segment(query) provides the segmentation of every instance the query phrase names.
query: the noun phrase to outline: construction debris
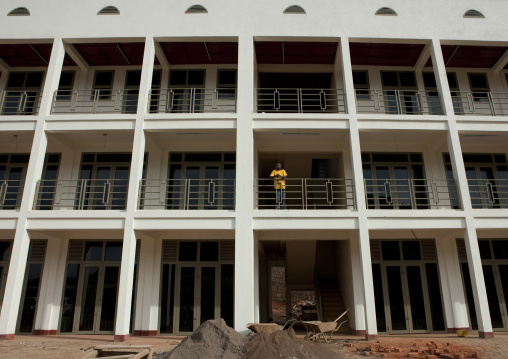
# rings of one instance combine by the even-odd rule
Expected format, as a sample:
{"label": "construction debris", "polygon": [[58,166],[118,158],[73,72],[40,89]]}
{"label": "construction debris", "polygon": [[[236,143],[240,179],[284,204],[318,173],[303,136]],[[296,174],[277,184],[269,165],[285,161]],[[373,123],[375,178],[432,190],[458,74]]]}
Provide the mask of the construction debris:
{"label": "construction debris", "polygon": [[120,359],[152,359],[153,351],[153,347],[146,345],[99,345],[88,349],[90,350],[81,359],[99,358]]}

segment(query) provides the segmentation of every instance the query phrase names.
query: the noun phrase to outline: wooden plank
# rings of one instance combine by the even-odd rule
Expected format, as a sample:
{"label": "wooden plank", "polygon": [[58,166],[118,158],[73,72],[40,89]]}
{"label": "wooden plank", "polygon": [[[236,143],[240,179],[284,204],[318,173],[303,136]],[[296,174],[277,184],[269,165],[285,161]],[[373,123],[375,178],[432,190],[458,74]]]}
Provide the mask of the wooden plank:
{"label": "wooden plank", "polygon": [[153,347],[152,345],[99,345],[95,346],[95,349],[99,350],[112,349],[149,349]]}

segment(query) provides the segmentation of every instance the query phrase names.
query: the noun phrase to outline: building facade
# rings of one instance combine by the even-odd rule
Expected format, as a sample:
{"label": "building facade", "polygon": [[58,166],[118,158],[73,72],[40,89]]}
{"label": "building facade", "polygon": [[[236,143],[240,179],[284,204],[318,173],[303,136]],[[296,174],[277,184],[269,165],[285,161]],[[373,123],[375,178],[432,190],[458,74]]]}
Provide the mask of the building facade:
{"label": "building facade", "polygon": [[[498,0],[489,3],[393,0],[388,3],[331,1],[293,3],[213,1],[200,4],[154,0],[107,3],[95,0],[73,4],[63,0],[33,1],[7,0],[0,5],[0,175],[0,339],[12,339],[17,333],[52,334],[114,334],[117,341],[132,335],[189,334],[207,319],[221,318],[242,333],[247,323],[273,320],[271,270],[283,268],[288,314],[293,292],[312,292],[320,320],[334,319],[348,307],[348,329],[371,340],[381,333],[444,333],[470,327],[486,339],[508,328],[506,291],[508,284],[508,27],[503,15],[508,12],[508,3]],[[277,161],[288,173],[284,190],[268,177]]]}

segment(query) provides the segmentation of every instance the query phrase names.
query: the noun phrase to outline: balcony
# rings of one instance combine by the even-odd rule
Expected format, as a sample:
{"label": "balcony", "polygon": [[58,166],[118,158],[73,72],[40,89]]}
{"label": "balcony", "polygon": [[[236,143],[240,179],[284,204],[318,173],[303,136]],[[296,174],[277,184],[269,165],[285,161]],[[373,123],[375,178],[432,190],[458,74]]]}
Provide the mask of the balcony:
{"label": "balcony", "polygon": [[358,113],[400,114],[407,115],[442,115],[441,100],[437,93],[425,91],[391,90],[378,90],[356,89],[356,105]]}
{"label": "balcony", "polygon": [[343,90],[337,89],[320,89],[298,88],[257,88],[255,94],[255,101],[257,113],[347,113],[346,102],[346,96]]}
{"label": "balcony", "polygon": [[468,182],[471,199],[472,207],[477,209],[508,208],[508,179],[469,179]]}
{"label": "balcony", "polygon": [[[285,208],[289,209],[312,210],[331,209],[356,209],[353,184],[351,179],[328,179],[306,178],[292,178],[286,180],[285,190],[286,200]],[[283,207],[282,199],[283,195],[278,196],[277,191],[282,191],[274,188],[274,180],[270,179],[256,179],[256,197],[257,209],[275,209],[279,207]]]}
{"label": "balcony", "polygon": [[149,96],[149,113],[211,113],[215,112],[224,113],[236,113],[236,88],[217,88],[213,89],[193,88],[172,88],[170,89],[151,89]]}
{"label": "balcony", "polygon": [[387,179],[364,179],[367,209],[374,209],[458,209],[456,181],[452,180],[401,179],[389,178]]}
{"label": "balcony", "polygon": [[452,98],[454,109],[456,115],[472,115],[495,116],[504,116],[508,115],[508,93],[478,92],[452,92]]}
{"label": "balcony", "polygon": [[18,210],[20,206],[23,193],[24,185],[24,181],[18,180],[5,180],[0,182],[0,210]]}
{"label": "balcony", "polygon": [[138,209],[194,210],[235,210],[235,179],[209,179],[172,179],[150,180],[142,180],[140,186],[140,196],[138,205]]}
{"label": "balcony", "polygon": [[37,185],[33,210],[57,210],[61,209],[70,210],[124,210],[126,206],[128,187],[128,180],[122,179],[83,179],[79,180],[39,180]]}
{"label": "balcony", "polygon": [[138,90],[128,89],[119,90],[103,89],[94,89],[90,90],[58,90],[54,92],[51,114],[64,114],[77,113],[81,114],[100,113],[105,114],[112,113],[133,114],[137,112]]}
{"label": "balcony", "polygon": [[38,113],[42,96],[42,91],[22,91],[0,91],[0,103],[1,115],[37,115]]}

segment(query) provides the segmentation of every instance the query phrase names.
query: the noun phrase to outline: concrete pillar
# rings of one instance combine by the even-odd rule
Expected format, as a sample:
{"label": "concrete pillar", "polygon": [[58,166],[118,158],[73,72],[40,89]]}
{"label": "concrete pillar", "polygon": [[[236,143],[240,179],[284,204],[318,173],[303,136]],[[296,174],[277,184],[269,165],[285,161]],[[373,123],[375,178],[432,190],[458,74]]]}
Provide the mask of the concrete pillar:
{"label": "concrete pillar", "polygon": [[19,309],[30,239],[27,230],[27,214],[31,209],[33,203],[37,181],[41,176],[47,145],[47,137],[44,131],[45,116],[49,114],[51,108],[52,94],[57,89],[65,52],[62,40],[58,37],[54,42],[46,76],[40,110],[40,115],[37,120],[25,182],[12,250],[2,309],[0,315],[0,339],[13,339],[15,331]]}
{"label": "concrete pillar", "polygon": [[125,341],[129,336],[132,295],[136,247],[136,235],[134,227],[134,218],[137,207],[139,191],[139,183],[142,178],[143,165],[144,161],[145,137],[143,128],[144,120],[144,115],[147,111],[148,98],[149,90],[151,86],[155,52],[154,42],[153,38],[147,38],[145,45],[140,85],[136,120],[133,145],[127,204],[125,221],[121,268],[119,285],[115,331],[115,341]]}
{"label": "concrete pillar", "polygon": [[447,117],[448,128],[447,139],[450,158],[454,174],[458,189],[458,195],[463,209],[466,215],[465,220],[465,231],[464,235],[470,273],[474,296],[480,336],[484,338],[492,338],[493,334],[482,267],[471,202],[467,177],[463,160],[460,140],[457,125],[454,114],[452,100],[446,76],[446,70],[439,41],[438,39],[432,39],[431,53],[438,90],[442,97]]}
{"label": "concrete pillar", "polygon": [[[368,220],[366,210],[361,153],[358,123],[356,113],[355,95],[348,38],[341,38],[340,46],[341,50],[345,89],[347,96],[349,119],[350,149],[353,174],[354,191],[358,213],[358,238],[360,266],[361,271],[360,274],[363,279],[363,298],[365,317],[365,336],[367,340],[373,340],[377,339],[377,328],[375,306],[370,250],[370,242],[368,228]],[[357,305],[354,309],[360,309],[361,305]]]}
{"label": "concrete pillar", "polygon": [[462,281],[459,258],[456,244],[454,236],[448,236],[436,239],[437,253],[438,257],[439,269],[445,316],[448,332],[453,333],[460,329],[468,329],[469,327],[466,304],[464,293],[462,286]]}
{"label": "concrete pillar", "polygon": [[234,326],[237,331],[247,333],[246,324],[255,321],[256,316],[254,312],[257,300],[255,300],[258,290],[255,286],[255,248],[253,231],[252,214],[254,202],[254,175],[253,170],[254,148],[252,122],[253,110],[254,62],[254,45],[252,36],[243,36],[239,38],[238,51],[238,87],[237,120],[236,188],[235,193],[236,218],[235,225],[235,291],[234,295],[235,311]]}
{"label": "concrete pillar", "polygon": [[363,279],[361,275],[362,269],[361,264],[359,247],[360,249],[358,234],[356,233],[352,233],[350,239],[351,268],[353,289],[353,305],[350,310],[350,313],[353,312],[353,321],[350,325],[356,335],[364,336],[366,332],[365,326],[366,322],[365,315],[365,305],[363,291]]}

